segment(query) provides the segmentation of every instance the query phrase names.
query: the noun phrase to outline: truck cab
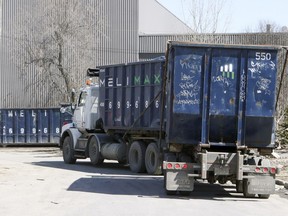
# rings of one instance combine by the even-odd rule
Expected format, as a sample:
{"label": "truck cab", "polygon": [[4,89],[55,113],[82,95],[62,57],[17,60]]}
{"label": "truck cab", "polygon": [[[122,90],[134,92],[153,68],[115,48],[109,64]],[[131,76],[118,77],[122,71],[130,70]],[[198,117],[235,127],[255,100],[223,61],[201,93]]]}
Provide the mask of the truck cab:
{"label": "truck cab", "polygon": [[85,87],[85,88],[81,89],[76,105],[74,112],[73,119],[75,126],[79,131],[83,132],[88,131],[92,131],[96,129],[96,123],[99,118],[99,104],[98,106],[99,98],[99,85],[95,84],[90,84]]}

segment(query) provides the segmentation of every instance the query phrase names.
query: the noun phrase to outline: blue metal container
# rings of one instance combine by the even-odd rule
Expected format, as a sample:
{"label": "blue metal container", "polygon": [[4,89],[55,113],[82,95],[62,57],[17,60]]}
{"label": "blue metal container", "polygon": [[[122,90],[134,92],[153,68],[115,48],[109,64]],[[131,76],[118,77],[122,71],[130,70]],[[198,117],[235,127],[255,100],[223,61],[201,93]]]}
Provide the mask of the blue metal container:
{"label": "blue metal container", "polygon": [[[193,44],[171,42],[168,47],[167,60],[152,61],[100,67],[100,114],[103,119],[103,124],[106,131],[112,130],[124,134],[134,135],[138,133],[153,137],[163,132],[167,143],[175,143],[189,145],[208,144],[212,146],[229,147],[227,146],[239,147],[246,146],[264,148],[274,148],[274,142],[273,138],[274,128],[275,95],[277,71],[277,57],[278,47],[258,46],[240,46]],[[164,126],[161,130],[160,125]]]}
{"label": "blue metal container", "polygon": [[148,130],[154,131],[159,130],[160,118],[160,111],[162,78],[164,69],[164,60],[153,60],[155,61],[131,63],[124,65],[117,65],[101,67],[100,74],[100,115],[103,119],[105,129],[117,129],[126,130],[133,127],[134,133],[137,129],[139,133],[144,133]]}
{"label": "blue metal container", "polygon": [[275,95],[277,71],[277,54],[278,48],[273,47],[255,46],[224,46],[182,45],[179,43],[171,44],[169,56],[168,81],[167,85],[168,89],[168,113],[171,115],[167,118],[168,140],[172,143],[195,144],[201,143],[219,146],[236,146],[265,147],[273,147],[274,142],[272,138],[275,106]]}
{"label": "blue metal container", "polygon": [[59,108],[49,108],[45,109],[0,109],[0,141],[2,145],[17,144],[17,145],[24,144],[57,144],[59,140],[62,118]]}

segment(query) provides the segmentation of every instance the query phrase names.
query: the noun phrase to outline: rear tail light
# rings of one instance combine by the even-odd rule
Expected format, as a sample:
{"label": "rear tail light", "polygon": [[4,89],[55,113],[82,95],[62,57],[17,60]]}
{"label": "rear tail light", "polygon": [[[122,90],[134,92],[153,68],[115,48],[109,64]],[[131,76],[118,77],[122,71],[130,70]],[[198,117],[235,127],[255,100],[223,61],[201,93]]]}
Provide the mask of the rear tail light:
{"label": "rear tail light", "polygon": [[269,171],[270,170],[266,167],[263,168],[263,173],[268,173]]}
{"label": "rear tail light", "polygon": [[175,164],[174,168],[175,166],[175,169],[180,169],[181,168],[180,164]]}
{"label": "rear tail light", "polygon": [[182,169],[187,169],[188,167],[188,165],[187,164],[183,164],[182,167]]}
{"label": "rear tail light", "polygon": [[276,172],[276,168],[272,167],[270,170],[271,175],[272,174],[275,174]]}
{"label": "rear tail light", "polygon": [[[269,173],[269,168],[267,167],[256,167],[255,170],[256,173]],[[275,167],[271,167],[270,169],[270,173],[273,174],[274,174],[278,171],[277,170]]]}
{"label": "rear tail light", "polygon": [[256,166],[255,171],[257,173],[261,172],[261,170],[258,166],[257,168]]}
{"label": "rear tail light", "polygon": [[167,169],[172,169],[173,167],[174,166],[170,163],[167,164]]}
{"label": "rear tail light", "polygon": [[188,164],[184,163],[174,163],[176,164],[172,163],[167,163],[166,168],[167,169],[179,169],[177,170],[182,169],[187,169],[188,168]]}

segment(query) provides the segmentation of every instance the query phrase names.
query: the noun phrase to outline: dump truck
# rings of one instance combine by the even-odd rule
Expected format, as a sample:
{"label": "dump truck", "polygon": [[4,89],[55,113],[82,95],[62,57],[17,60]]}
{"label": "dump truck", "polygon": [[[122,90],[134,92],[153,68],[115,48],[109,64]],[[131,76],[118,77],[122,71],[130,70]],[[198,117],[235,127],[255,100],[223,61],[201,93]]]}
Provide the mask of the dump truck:
{"label": "dump truck", "polygon": [[77,101],[74,106],[73,121],[63,126],[59,144],[63,152],[64,163],[75,163],[77,159],[90,158],[91,163],[96,166],[101,164],[106,160],[115,160],[123,164],[128,163],[132,173],[164,174],[164,189],[169,196],[178,193],[189,196],[194,189],[195,181],[205,180],[212,184],[216,182],[223,184],[229,181],[236,185],[236,191],[244,194],[245,197],[254,197],[267,198],[275,191],[275,176],[279,169],[271,164],[268,157],[275,147],[274,121],[278,59],[277,56],[282,48],[271,46],[247,46],[188,43],[173,41],[168,41],[165,57],[147,61],[103,66],[99,66],[94,69],[88,69],[87,76],[96,77],[97,82],[88,84],[81,90]]}

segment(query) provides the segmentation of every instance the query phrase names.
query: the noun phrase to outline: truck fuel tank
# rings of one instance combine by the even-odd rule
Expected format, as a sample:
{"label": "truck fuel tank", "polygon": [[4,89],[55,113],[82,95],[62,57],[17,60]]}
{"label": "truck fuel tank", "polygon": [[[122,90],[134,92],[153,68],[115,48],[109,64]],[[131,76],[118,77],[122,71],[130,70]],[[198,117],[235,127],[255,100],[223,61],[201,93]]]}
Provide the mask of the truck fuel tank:
{"label": "truck fuel tank", "polygon": [[125,144],[117,143],[107,143],[103,145],[102,145],[101,149],[101,153],[103,157],[103,158],[111,160],[117,160],[117,161],[122,163],[126,162],[126,154],[127,148]]}

